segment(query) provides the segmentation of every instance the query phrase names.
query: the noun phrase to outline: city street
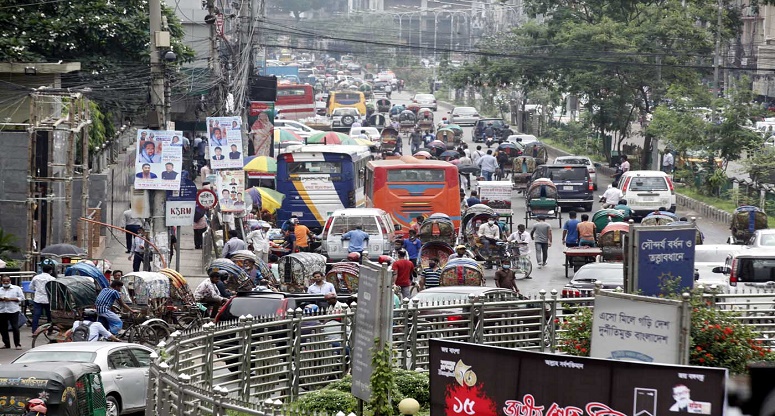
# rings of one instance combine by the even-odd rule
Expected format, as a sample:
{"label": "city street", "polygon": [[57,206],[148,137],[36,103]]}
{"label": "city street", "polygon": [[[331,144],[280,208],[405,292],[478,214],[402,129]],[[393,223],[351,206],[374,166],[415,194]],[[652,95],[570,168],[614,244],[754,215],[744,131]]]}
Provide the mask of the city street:
{"label": "city street", "polygon": [[[552,227],[553,243],[549,250],[547,266],[541,269],[536,268],[535,249],[531,247],[533,264],[532,279],[520,279],[517,284],[521,292],[526,295],[537,295],[539,290],[544,289],[548,293],[553,289],[560,291],[569,279],[565,278],[563,247],[561,243],[562,230],[558,225],[557,220],[546,220]],[[724,244],[729,234],[728,225],[707,220],[697,217],[697,223],[704,234],[706,244]],[[513,217],[514,226],[520,223],[524,223],[525,213],[525,203],[523,194],[514,192],[512,197]],[[604,191],[609,182],[608,178],[598,176],[597,180],[599,189],[596,193],[594,208],[589,214],[591,218],[593,213],[601,208],[597,200]],[[439,102],[439,109],[434,115],[434,120],[437,125],[443,117],[449,117],[448,112],[452,109],[448,103]],[[484,152],[488,149],[482,143],[474,144],[471,139],[472,127],[464,126],[464,142],[468,144],[470,150],[475,150],[477,145],[481,145]],[[405,91],[401,93],[393,93],[391,102],[395,103],[410,104],[412,94]],[[487,286],[494,286],[494,270],[486,270]],[[677,211],[677,215],[689,217],[696,216],[695,212],[683,210],[679,207]],[[410,154],[410,144],[408,139],[404,138],[403,154]],[[549,154],[550,160],[556,156],[550,149]],[[528,232],[535,221],[530,221],[527,228]],[[568,217],[564,213],[563,223]]]}

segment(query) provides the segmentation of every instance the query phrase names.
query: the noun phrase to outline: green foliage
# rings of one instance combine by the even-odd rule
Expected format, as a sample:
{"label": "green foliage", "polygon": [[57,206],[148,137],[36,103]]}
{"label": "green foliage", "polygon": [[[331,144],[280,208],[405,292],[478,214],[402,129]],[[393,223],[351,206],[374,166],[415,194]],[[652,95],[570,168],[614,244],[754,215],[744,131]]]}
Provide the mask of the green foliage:
{"label": "green foliage", "polygon": [[[427,408],[430,404],[430,396],[429,377],[427,373],[422,373],[410,370],[396,369],[394,371],[395,383],[399,392],[403,397],[416,399],[422,408]],[[399,402],[394,400],[395,403]]]}
{"label": "green foliage", "polygon": [[9,263],[12,260],[8,257],[8,253],[16,253],[20,251],[20,248],[16,244],[16,238],[13,234],[7,233],[0,227],[0,258]]}
{"label": "green foliage", "polygon": [[[380,348],[380,341],[377,337],[373,350],[372,357],[372,374],[370,380],[372,394],[370,404],[374,416],[388,416],[393,414],[393,408],[390,403],[391,400],[390,393],[396,389],[395,379],[393,375],[392,356],[392,350],[389,342],[385,342],[384,346]],[[400,398],[393,398],[398,402]]]}
{"label": "green foliage", "polygon": [[775,148],[771,147],[767,147],[755,152],[751,152],[748,158],[742,161],[742,165],[744,166],[750,178],[756,183],[763,182],[770,183],[770,179],[775,175]]}
{"label": "green foliage", "polygon": [[590,308],[581,308],[572,315],[566,318],[561,323],[558,319],[554,322],[560,324],[560,328],[563,332],[559,340],[558,347],[559,350],[570,355],[588,357],[590,352],[591,338],[591,331],[593,315],[593,310]]}
{"label": "green foliage", "polygon": [[308,412],[324,412],[328,414],[333,415],[340,411],[346,414],[357,411],[357,402],[354,396],[350,393],[332,389],[322,389],[309,392],[301,396],[295,403],[300,410]]}
{"label": "green foliage", "polygon": [[335,390],[345,392],[351,392],[352,386],[352,375],[349,374],[341,379],[334,381],[326,386],[325,389]]}

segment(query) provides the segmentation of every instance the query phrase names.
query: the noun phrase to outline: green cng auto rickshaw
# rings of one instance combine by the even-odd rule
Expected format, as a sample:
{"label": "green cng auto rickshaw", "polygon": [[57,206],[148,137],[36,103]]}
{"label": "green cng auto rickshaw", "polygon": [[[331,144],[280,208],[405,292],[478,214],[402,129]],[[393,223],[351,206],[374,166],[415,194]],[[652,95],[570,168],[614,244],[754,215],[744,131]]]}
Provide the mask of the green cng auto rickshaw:
{"label": "green cng auto rickshaw", "polygon": [[99,368],[96,364],[86,363],[40,362],[36,363],[0,365],[0,415],[20,415],[25,413],[25,405],[30,399],[39,398],[46,402],[48,416],[105,416],[107,408],[106,399]]}

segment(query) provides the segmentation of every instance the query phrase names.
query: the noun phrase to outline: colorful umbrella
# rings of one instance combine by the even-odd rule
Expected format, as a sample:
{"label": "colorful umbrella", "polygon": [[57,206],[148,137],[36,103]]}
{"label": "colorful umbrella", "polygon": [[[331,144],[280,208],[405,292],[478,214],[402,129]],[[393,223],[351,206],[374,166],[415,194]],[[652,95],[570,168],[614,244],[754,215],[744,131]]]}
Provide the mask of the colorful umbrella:
{"label": "colorful umbrella", "polygon": [[376,145],[371,140],[365,139],[358,137],[350,137],[347,139],[342,141],[341,145],[354,145],[365,146],[370,147]]}
{"label": "colorful umbrella", "polygon": [[308,137],[306,141],[307,144],[341,144],[350,137],[345,134],[331,131],[327,132],[322,132],[313,134]]}
{"label": "colorful umbrella", "polygon": [[303,142],[303,139],[299,135],[294,132],[288,130],[276,128],[274,130],[274,143],[283,143],[293,141]]}
{"label": "colorful umbrella", "polygon": [[439,140],[434,140],[427,144],[428,149],[429,148],[442,149],[446,149],[446,143],[443,142]]}
{"label": "colorful umbrella", "polygon": [[273,189],[262,187],[254,187],[247,190],[246,195],[252,199],[246,202],[252,202],[252,204],[260,209],[265,209],[271,213],[274,213],[282,204],[285,195]]}
{"label": "colorful umbrella", "polygon": [[277,173],[277,162],[274,158],[267,156],[258,156],[251,161],[243,167],[243,170],[247,172],[270,173]]}

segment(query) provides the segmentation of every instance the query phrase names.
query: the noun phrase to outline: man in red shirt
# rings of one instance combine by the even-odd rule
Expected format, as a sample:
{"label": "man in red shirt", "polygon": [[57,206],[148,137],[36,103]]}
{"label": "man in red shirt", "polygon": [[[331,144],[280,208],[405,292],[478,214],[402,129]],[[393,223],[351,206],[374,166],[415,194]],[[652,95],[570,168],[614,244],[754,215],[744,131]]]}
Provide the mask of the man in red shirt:
{"label": "man in red shirt", "polygon": [[401,288],[401,294],[402,298],[408,298],[411,296],[412,280],[412,273],[414,269],[414,264],[408,259],[406,250],[400,249],[398,253],[400,259],[393,263],[392,267],[394,280],[394,284]]}

